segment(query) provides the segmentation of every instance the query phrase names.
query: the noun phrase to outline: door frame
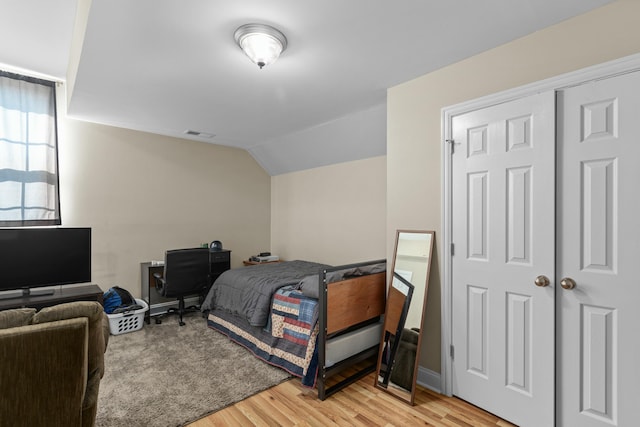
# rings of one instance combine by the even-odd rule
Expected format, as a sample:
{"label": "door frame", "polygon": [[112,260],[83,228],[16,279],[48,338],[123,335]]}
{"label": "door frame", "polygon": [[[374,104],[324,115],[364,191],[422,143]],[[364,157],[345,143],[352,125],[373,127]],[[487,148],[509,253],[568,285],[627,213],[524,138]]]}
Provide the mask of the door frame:
{"label": "door frame", "polygon": [[451,350],[452,336],[452,318],[453,314],[452,293],[452,217],[453,210],[451,193],[452,189],[452,148],[454,144],[450,143],[452,132],[452,120],[456,116],[480,109],[522,98],[538,93],[552,90],[557,91],[597,80],[605,79],[640,70],[640,54],[635,54],[614,60],[511,89],[446,107],[441,110],[442,164],[442,201],[442,209],[441,216],[443,227],[442,233],[443,239],[441,313],[441,362],[440,389],[443,394],[451,397],[453,387]]}

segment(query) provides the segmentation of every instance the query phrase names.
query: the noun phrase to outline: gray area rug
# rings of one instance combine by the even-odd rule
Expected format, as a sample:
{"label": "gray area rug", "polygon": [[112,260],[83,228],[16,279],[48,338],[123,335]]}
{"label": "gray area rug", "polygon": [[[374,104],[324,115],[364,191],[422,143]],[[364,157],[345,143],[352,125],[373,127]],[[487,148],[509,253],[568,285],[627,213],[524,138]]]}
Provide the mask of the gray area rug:
{"label": "gray area rug", "polygon": [[258,359],[243,347],[230,341],[227,337],[207,327],[205,319],[196,312],[185,316],[186,326],[178,326],[178,316],[167,316],[161,325],[145,324],[141,330],[120,335],[112,335],[105,356],[105,375],[101,382],[96,427],[129,426],[182,426],[291,378],[289,374]]}

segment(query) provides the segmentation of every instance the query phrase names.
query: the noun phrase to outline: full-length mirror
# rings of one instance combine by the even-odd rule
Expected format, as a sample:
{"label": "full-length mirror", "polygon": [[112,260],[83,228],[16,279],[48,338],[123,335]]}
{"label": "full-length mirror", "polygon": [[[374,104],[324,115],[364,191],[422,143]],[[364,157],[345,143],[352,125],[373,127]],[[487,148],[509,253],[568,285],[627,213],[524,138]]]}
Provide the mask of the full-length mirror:
{"label": "full-length mirror", "polygon": [[427,301],[428,281],[435,233],[433,231],[397,230],[395,248],[390,277],[384,323],[377,366],[376,386],[413,405],[415,392],[425,308]]}

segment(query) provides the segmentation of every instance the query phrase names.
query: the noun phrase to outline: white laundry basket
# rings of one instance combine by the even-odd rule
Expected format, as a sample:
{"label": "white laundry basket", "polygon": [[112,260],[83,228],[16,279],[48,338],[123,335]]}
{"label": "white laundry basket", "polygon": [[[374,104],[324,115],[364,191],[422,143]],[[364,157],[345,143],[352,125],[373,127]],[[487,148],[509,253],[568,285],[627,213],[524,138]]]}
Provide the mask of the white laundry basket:
{"label": "white laundry basket", "polygon": [[127,313],[107,314],[109,321],[109,327],[111,335],[117,335],[125,333],[132,332],[142,329],[143,326],[145,313],[149,308],[148,304],[143,299],[135,299],[136,303],[143,307],[141,308]]}

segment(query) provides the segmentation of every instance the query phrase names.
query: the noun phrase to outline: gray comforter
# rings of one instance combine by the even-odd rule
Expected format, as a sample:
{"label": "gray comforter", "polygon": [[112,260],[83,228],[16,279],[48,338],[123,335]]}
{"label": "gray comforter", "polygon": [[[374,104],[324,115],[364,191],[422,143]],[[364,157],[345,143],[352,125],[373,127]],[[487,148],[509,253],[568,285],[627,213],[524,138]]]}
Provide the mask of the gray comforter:
{"label": "gray comforter", "polygon": [[238,268],[227,271],[220,275],[211,288],[202,305],[202,311],[217,309],[221,309],[246,318],[251,325],[261,327],[266,325],[269,317],[272,298],[277,289],[289,285],[296,285],[304,278],[310,275],[319,274],[320,270],[330,266],[317,263],[298,260],[278,263],[272,263]]}

